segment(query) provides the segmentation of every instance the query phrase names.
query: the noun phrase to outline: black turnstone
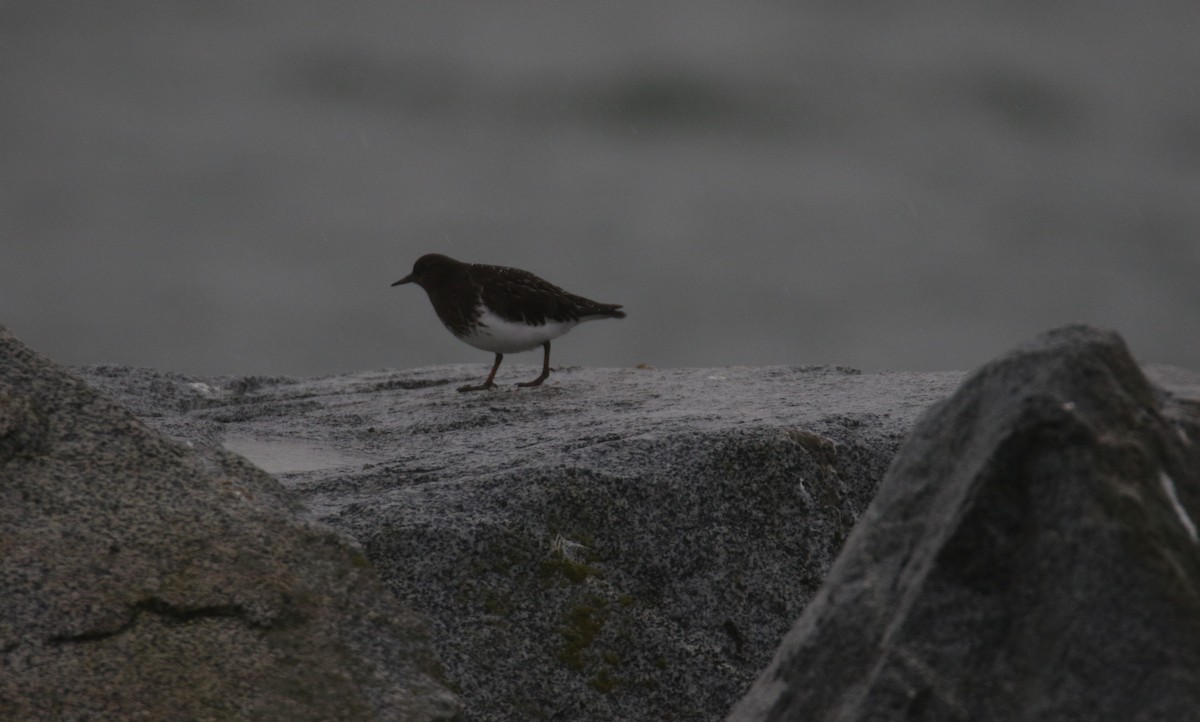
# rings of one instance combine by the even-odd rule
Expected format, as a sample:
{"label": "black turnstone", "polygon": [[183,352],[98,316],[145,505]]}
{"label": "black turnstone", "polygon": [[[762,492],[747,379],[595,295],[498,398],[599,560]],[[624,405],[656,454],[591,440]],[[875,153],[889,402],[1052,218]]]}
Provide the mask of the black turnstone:
{"label": "black turnstone", "polygon": [[581,322],[604,318],[622,318],[626,315],[619,304],[599,303],[568,292],[524,270],[491,265],[463,263],[440,254],[427,254],[416,260],[412,273],[391,285],[415,283],[426,291],[440,320],[455,337],[474,347],[495,353],[495,360],[490,373],[482,384],[461,386],[459,392],[482,390],[494,387],[494,378],[505,353],[517,353],[541,346],[545,349],[541,376],[517,386],[538,386],[549,376],[550,341],[566,333]]}

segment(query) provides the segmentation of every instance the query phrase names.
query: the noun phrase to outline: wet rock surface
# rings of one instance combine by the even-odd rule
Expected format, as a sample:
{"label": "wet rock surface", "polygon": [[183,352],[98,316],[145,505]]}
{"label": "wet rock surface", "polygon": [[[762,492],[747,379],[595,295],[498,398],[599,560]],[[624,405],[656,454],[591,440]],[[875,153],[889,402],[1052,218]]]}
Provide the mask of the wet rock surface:
{"label": "wet rock surface", "polygon": [[[91,382],[134,405],[150,424],[197,444],[226,444],[275,472],[316,518],[356,537],[395,595],[433,621],[433,642],[452,685],[464,700],[466,720],[719,719],[745,691],[818,586],[918,412],[951,392],[963,374],[864,374],[832,367],[684,369],[561,369],[542,387],[459,394],[454,388],[487,370],[475,365],[361,373],[317,379],[189,378],[147,370],[95,367],[81,370]],[[526,378],[526,369],[509,369],[512,378]]]}
{"label": "wet rock surface", "polygon": [[728,720],[1172,720],[1193,718],[1200,707],[1200,553],[1196,525],[1200,518],[1200,375],[1169,368],[1149,369],[1151,384],[1116,335],[1084,327],[1069,327],[1049,333],[974,373],[952,397],[931,408],[911,434],[820,591],[783,642],[770,665]]}

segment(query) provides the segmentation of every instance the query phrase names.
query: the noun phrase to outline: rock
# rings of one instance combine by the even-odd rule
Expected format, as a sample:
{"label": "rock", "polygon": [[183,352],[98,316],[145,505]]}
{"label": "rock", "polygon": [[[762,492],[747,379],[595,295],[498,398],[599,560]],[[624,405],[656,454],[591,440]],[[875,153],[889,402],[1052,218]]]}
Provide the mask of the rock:
{"label": "rock", "polygon": [[453,718],[460,703],[440,682],[426,622],[393,600],[354,543],[326,526],[298,518],[296,501],[273,479],[234,455],[214,448],[202,453],[151,430],[110,399],[28,349],[0,327],[0,655],[0,720],[220,719],[225,720],[432,720]]}
{"label": "rock", "polygon": [[[454,386],[477,378],[486,368],[474,365],[360,373],[316,379],[198,378],[116,367],[82,369],[88,379],[136,407],[147,422],[201,446],[220,442],[270,469],[308,505],[313,516],[357,538],[389,586],[406,604],[432,618],[434,644],[470,720],[715,720],[724,715],[767,663],[778,641],[818,588],[856,518],[867,506],[895,451],[923,408],[953,391],[962,374],[868,374],[828,367],[689,369],[561,369],[544,387],[458,394]],[[537,369],[509,368],[509,379],[532,378]]]}
{"label": "rock", "polygon": [[774,658],[727,720],[1193,720],[1200,705],[1200,548],[1195,527],[1200,520],[1200,388],[1196,375],[1161,368],[1152,375],[1173,388],[1171,395],[1149,383],[1117,335],[1084,327],[1067,327],[1048,334],[979,370],[949,399],[932,407],[912,432],[818,594],[783,641]]}

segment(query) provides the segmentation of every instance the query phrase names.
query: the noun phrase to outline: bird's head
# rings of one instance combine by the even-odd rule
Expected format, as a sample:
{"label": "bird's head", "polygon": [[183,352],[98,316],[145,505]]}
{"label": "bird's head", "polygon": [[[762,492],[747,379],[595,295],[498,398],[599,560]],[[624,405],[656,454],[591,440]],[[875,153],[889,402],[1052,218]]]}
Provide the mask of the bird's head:
{"label": "bird's head", "polygon": [[412,273],[392,284],[394,286],[410,283],[414,283],[423,288],[427,288],[427,284],[434,282],[438,279],[447,277],[460,271],[466,264],[460,262],[440,254],[427,254],[420,257],[414,265]]}

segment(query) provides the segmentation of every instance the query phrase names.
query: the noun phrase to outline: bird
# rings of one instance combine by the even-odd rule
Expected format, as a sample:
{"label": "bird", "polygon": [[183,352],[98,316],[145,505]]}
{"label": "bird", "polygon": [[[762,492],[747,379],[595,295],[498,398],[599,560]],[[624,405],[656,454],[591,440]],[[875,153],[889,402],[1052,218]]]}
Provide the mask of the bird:
{"label": "bird", "polygon": [[525,270],[501,266],[461,262],[435,252],[418,257],[411,273],[390,285],[395,286],[414,283],[426,292],[439,319],[456,338],[476,348],[495,353],[494,365],[483,384],[460,386],[458,392],[481,391],[495,387],[494,379],[505,354],[531,350],[540,346],[544,348],[543,368],[540,375],[531,381],[518,383],[520,387],[537,387],[549,377],[551,341],[565,334],[581,322],[606,318],[625,318],[622,304],[600,303],[568,292]]}

